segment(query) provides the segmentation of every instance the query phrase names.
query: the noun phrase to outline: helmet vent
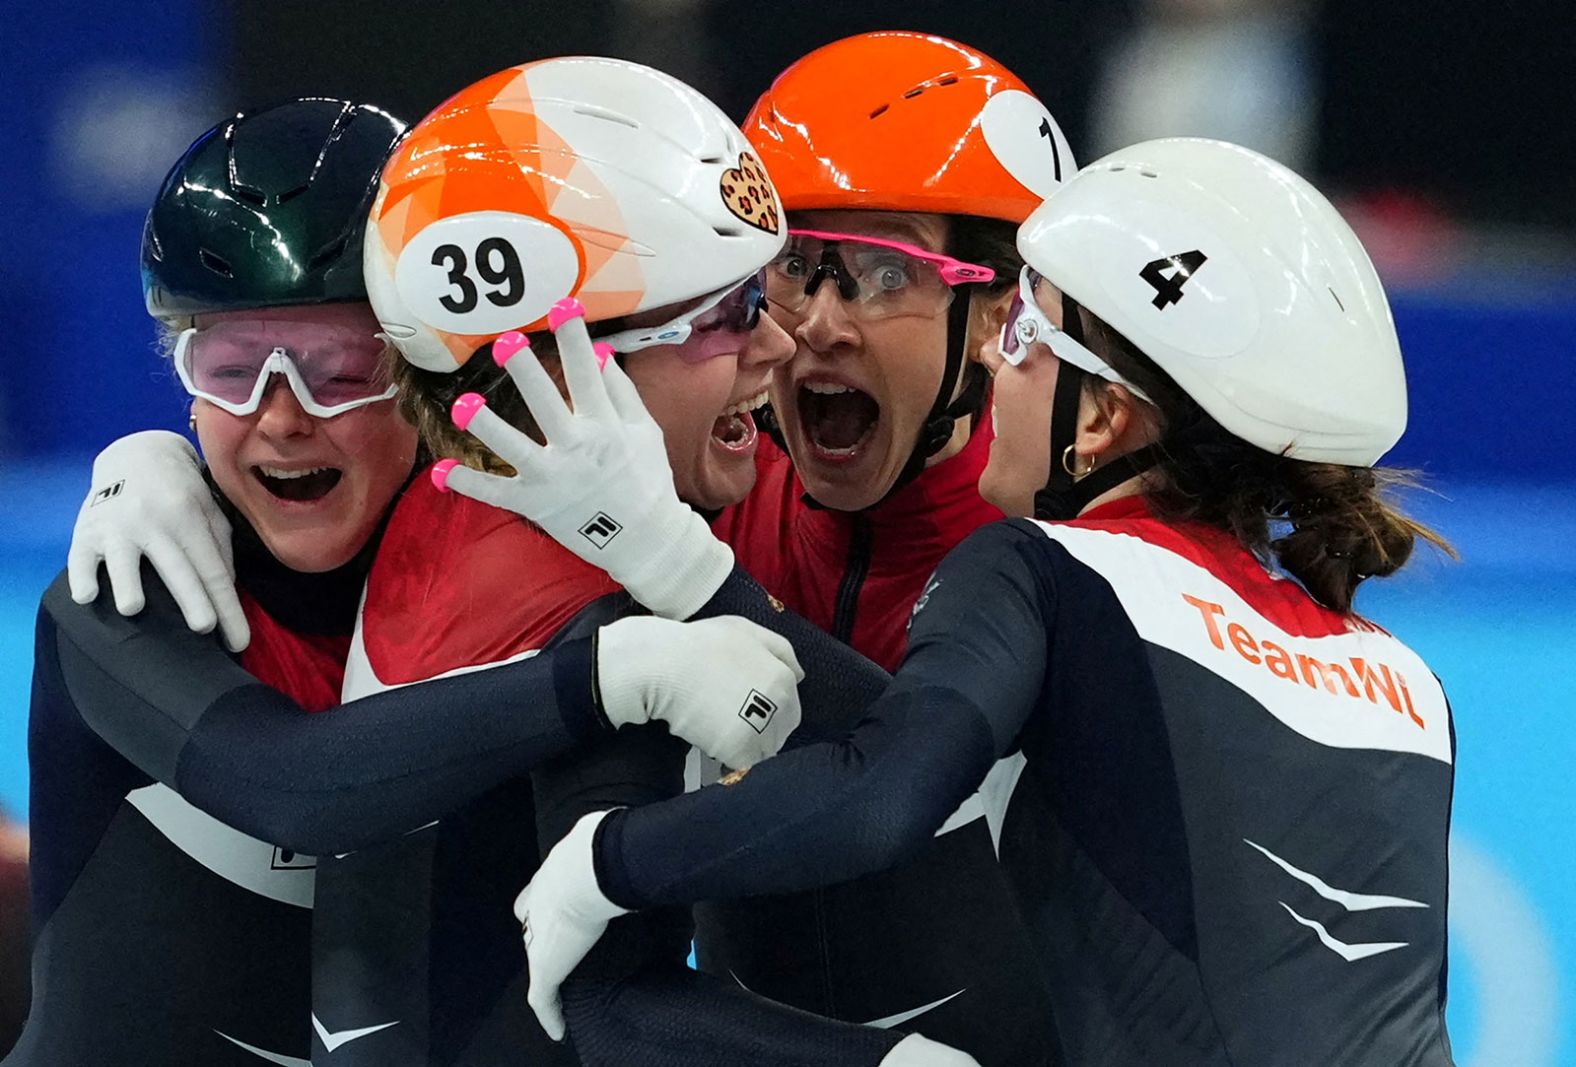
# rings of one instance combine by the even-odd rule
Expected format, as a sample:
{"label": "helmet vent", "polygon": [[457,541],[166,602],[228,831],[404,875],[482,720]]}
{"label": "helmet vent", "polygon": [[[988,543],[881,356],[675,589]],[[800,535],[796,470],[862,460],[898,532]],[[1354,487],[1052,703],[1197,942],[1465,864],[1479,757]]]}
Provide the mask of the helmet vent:
{"label": "helmet vent", "polygon": [[725,162],[721,156],[713,155],[699,157],[699,163],[710,165],[716,165]]}
{"label": "helmet vent", "polygon": [[160,262],[164,261],[164,251],[162,247],[162,243],[159,238],[157,232],[150,227],[148,231],[148,241],[150,257],[155,261]]}
{"label": "helmet vent", "polygon": [[341,236],[326,246],[313,256],[310,262],[310,268],[315,270],[327,264],[340,257],[344,252],[347,241],[346,236]]}
{"label": "helmet vent", "polygon": [[585,105],[578,105],[573,108],[574,113],[611,122],[634,129],[640,129],[639,123],[629,117],[607,109],[593,107]]}
{"label": "helmet vent", "polygon": [[1346,310],[1344,304],[1340,299],[1338,295],[1332,287],[1327,287],[1330,294],[1344,314]]}
{"label": "helmet vent", "polygon": [[1139,172],[1141,176],[1152,179],[1157,178],[1158,175],[1153,171],[1145,169],[1141,169]]}
{"label": "helmet vent", "polygon": [[903,99],[912,99],[922,94],[929,88],[956,84],[959,79],[957,75],[946,75],[933,81],[919,84],[906,91],[903,95]]}
{"label": "helmet vent", "polygon": [[227,279],[231,279],[235,276],[231,265],[222,257],[203,247],[199,252],[199,259],[207,269]]}
{"label": "helmet vent", "polygon": [[263,191],[242,184],[232,180],[232,186],[235,193],[239,198],[259,207],[266,206],[267,198]]}
{"label": "helmet vent", "polygon": [[737,227],[732,227],[714,226],[714,232],[718,235],[724,237],[737,237],[742,234],[742,230]]}
{"label": "helmet vent", "polygon": [[309,187],[310,181],[309,181],[277,195],[276,200],[276,204],[282,204],[294,198],[307,191]]}
{"label": "helmet vent", "polygon": [[889,103],[885,103],[870,112],[869,116],[870,120],[876,118],[883,114],[889,109],[890,105]]}

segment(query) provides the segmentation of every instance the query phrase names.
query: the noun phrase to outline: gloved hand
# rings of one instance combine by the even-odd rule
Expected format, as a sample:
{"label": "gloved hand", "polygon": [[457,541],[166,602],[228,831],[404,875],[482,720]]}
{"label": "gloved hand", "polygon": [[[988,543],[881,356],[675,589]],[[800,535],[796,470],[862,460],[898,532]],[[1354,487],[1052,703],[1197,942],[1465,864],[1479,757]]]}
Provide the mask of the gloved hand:
{"label": "gloved hand", "polygon": [[684,623],[644,616],[621,619],[598,630],[596,660],[603,711],[615,726],[661,719],[673,733],[729,767],[745,768],[776,753],[801,720],[801,710],[796,685],[805,676],[787,639],[744,619],[729,616]]}
{"label": "gloved hand", "polygon": [[911,1034],[890,1050],[880,1063],[879,1067],[980,1067],[978,1061],[966,1053],[916,1034]]}
{"label": "gloved hand", "polygon": [[604,811],[584,815],[561,841],[553,847],[526,888],[515,898],[514,915],[521,924],[530,977],[527,1001],[546,1032],[554,1041],[562,1041],[566,1033],[558,988],[591,949],[612,919],[628,912],[606,899],[595,878],[593,844],[596,827],[608,813]]}
{"label": "gloved hand", "polygon": [[90,604],[99,594],[97,572],[101,560],[106,566],[118,612],[130,617],[146,606],[139,565],[145,555],[170,591],[191,630],[206,634],[218,626],[228,648],[238,652],[249,644],[249,628],[236,591],[230,527],[204,479],[196,451],[184,437],[168,431],[144,431],[111,442],[94,461],[90,489],[77,518],[68,555],[68,581],[73,599],[80,604]]}
{"label": "gloved hand", "polygon": [[518,472],[513,478],[487,474],[445,461],[433,469],[437,485],[526,517],[583,560],[603,570],[657,616],[685,620],[713,596],[733,567],[732,551],[714,537],[703,519],[677,498],[660,428],[648,413],[632,383],[602,345],[594,348],[585,329],[583,307],[573,299],[557,304],[549,316],[573,406],[572,412],[520,333],[505,334],[493,343],[493,358],[507,370],[548,442],[541,446],[489,410],[480,394],[465,394],[454,404],[454,420]]}

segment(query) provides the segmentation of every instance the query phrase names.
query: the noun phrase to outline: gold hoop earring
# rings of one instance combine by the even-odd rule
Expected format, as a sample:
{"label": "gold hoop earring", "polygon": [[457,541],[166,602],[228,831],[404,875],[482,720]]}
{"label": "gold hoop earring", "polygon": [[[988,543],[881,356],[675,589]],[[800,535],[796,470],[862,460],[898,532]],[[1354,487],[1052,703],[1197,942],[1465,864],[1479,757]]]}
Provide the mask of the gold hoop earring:
{"label": "gold hoop earring", "polygon": [[1079,457],[1074,445],[1068,445],[1064,450],[1061,457],[1061,464],[1065,472],[1076,481],[1088,476],[1095,468],[1095,460],[1091,456],[1088,462],[1088,466],[1081,472],[1075,468]]}
{"label": "gold hoop earring", "polygon": [[191,431],[195,433],[197,428],[196,420],[194,411],[189,411],[188,424]]}

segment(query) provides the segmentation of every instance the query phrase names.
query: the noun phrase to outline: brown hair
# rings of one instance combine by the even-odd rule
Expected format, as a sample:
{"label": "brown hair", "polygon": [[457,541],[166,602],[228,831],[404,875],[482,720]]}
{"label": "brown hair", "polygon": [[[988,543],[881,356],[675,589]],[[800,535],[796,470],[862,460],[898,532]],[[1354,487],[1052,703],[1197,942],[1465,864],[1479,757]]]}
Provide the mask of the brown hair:
{"label": "brown hair", "polygon": [[967,329],[964,339],[963,365],[954,388],[955,397],[972,387],[978,391],[970,415],[977,427],[989,399],[988,375],[983,366],[973,359],[974,351],[994,333],[1006,311],[1002,298],[1016,289],[1023,262],[1016,248],[1016,225],[1005,220],[976,216],[950,216],[946,246],[949,254],[965,262],[991,267],[996,273],[990,283],[969,285],[961,288],[968,302]]}
{"label": "brown hair", "polygon": [[948,254],[962,261],[992,267],[995,272],[994,280],[982,286],[970,286],[968,291],[982,293],[993,297],[1016,287],[1023,262],[1016,248],[1016,225],[1008,221],[978,216],[960,215],[951,217],[947,243]]}
{"label": "brown hair", "polygon": [[[1120,375],[1154,399],[1160,421],[1159,484],[1149,491],[1149,499],[1163,518],[1199,520],[1228,530],[1257,557],[1295,577],[1316,600],[1337,611],[1350,612],[1356,589],[1365,578],[1390,576],[1408,561],[1419,538],[1455,559],[1457,553],[1439,533],[1402,513],[1392,498],[1396,490],[1420,486],[1416,472],[1305,461],[1266,452],[1227,432],[1131,342],[1087,310],[1080,311],[1089,343]],[[1111,389],[1110,383],[1089,375],[1083,387],[1097,397]]]}
{"label": "brown hair", "polygon": [[[424,370],[404,360],[391,345],[386,357],[393,382],[397,385],[400,412],[417,430],[422,443],[434,458],[453,458],[476,470],[512,475],[515,471],[491,452],[478,439],[452,424],[451,406],[463,393],[481,393],[494,413],[541,444],[545,438],[505,370],[493,362],[490,343],[477,350],[467,362],[451,373]],[[555,340],[549,331],[529,334],[531,349],[563,393],[564,388]]]}

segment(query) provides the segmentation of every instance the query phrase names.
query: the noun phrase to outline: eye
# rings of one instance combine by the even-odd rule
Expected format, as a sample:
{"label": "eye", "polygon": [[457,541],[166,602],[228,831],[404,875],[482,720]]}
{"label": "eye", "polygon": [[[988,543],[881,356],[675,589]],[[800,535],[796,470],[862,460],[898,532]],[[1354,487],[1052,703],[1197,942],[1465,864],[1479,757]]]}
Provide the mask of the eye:
{"label": "eye", "polygon": [[908,271],[901,265],[891,263],[878,266],[874,274],[874,280],[878,288],[883,291],[888,292],[899,290],[909,283]]}
{"label": "eye", "polygon": [[256,377],[258,369],[254,366],[240,365],[226,365],[209,369],[205,377],[215,380],[228,381],[245,380]]}
{"label": "eye", "polygon": [[808,263],[804,256],[794,252],[785,252],[775,259],[772,265],[774,270],[782,276],[789,278],[802,278],[808,275],[809,270]]}

